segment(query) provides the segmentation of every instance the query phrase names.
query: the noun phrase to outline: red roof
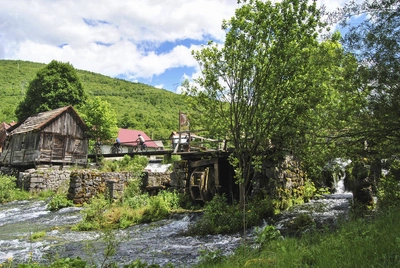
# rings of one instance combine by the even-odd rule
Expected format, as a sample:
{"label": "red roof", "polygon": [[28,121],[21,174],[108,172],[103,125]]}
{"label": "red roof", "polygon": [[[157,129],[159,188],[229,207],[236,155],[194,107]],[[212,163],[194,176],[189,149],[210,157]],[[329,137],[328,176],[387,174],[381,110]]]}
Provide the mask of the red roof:
{"label": "red roof", "polygon": [[118,137],[120,141],[120,143],[126,145],[131,146],[135,146],[137,145],[136,141],[138,137],[138,133],[139,134],[144,137],[146,145],[151,148],[158,148],[157,144],[153,141],[142,131],[138,130],[134,130],[124,129],[120,128],[119,130]]}

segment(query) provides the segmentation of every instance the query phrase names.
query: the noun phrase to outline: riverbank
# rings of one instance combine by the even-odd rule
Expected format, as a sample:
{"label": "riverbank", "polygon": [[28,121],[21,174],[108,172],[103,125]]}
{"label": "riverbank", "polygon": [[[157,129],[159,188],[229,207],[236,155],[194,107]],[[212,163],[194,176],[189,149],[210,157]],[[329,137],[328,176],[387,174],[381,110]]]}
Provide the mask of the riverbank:
{"label": "riverbank", "polygon": [[211,267],[226,268],[239,267],[321,267],[327,268],[332,267],[400,267],[400,206],[396,205],[384,211],[377,212],[367,217],[356,217],[338,224],[338,228],[307,232],[298,237],[273,237],[262,245],[241,247],[232,255],[228,257],[222,256],[211,258],[211,254],[203,258],[205,261],[195,266],[196,268]]}

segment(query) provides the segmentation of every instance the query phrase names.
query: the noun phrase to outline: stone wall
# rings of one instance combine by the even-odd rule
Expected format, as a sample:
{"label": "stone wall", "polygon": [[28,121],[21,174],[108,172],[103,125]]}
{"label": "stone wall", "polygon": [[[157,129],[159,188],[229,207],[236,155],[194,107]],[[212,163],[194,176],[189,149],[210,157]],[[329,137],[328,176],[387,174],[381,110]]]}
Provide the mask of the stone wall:
{"label": "stone wall", "polygon": [[115,199],[121,197],[124,189],[128,183],[129,179],[135,175],[130,172],[101,172],[93,170],[78,170],[71,173],[69,186],[68,193],[68,199],[72,200],[76,204],[82,204],[89,201],[90,199],[98,194],[104,194],[111,199]]}
{"label": "stone wall", "polygon": [[263,163],[262,171],[256,177],[254,181],[253,192],[255,194],[263,189],[271,197],[277,202],[277,206],[281,209],[285,209],[296,203],[301,203],[306,199],[305,192],[305,175],[301,169],[299,161],[292,155],[287,155],[278,161],[267,161]]}
{"label": "stone wall", "polygon": [[170,172],[147,172],[144,177],[143,180],[143,185],[146,190],[150,192],[159,191],[157,190],[165,189],[171,186],[171,182],[172,178]]}
{"label": "stone wall", "polygon": [[17,179],[17,185],[27,191],[34,192],[39,192],[45,190],[49,190],[56,191],[60,189],[66,191],[69,186],[69,181],[71,170],[66,168],[61,170],[60,167],[40,167],[42,168],[24,170],[24,172],[19,172]]}
{"label": "stone wall", "polygon": [[[48,166],[35,169],[30,169],[17,173],[17,186],[31,192],[39,192],[45,190],[68,192],[68,198],[76,204],[82,204],[89,201],[93,197],[98,194],[105,194],[108,198],[115,199],[121,197],[126,186],[127,186],[129,179],[136,175],[130,172],[101,172],[97,170],[75,170],[67,168],[53,167]],[[167,188],[170,184],[170,173],[154,172],[145,172],[143,175],[143,189],[152,192]],[[9,169],[8,173],[12,172]]]}

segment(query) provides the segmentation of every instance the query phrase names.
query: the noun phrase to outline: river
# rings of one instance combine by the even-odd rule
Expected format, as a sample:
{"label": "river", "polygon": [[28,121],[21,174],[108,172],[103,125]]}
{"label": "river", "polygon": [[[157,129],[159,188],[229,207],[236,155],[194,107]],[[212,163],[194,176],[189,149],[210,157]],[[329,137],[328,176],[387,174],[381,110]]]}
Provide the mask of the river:
{"label": "river", "polygon": [[[142,224],[122,230],[117,230],[106,236],[99,232],[92,231],[88,232],[72,231],[70,227],[81,219],[80,208],[65,208],[55,212],[48,212],[45,201],[19,201],[0,205],[0,264],[12,259],[13,263],[40,262],[48,263],[59,257],[74,257],[79,256],[88,261],[98,265],[104,261],[108,263],[115,262],[121,265],[126,264],[138,259],[149,264],[157,264],[164,266],[169,263],[177,267],[191,267],[198,262],[202,250],[208,250],[213,251],[220,250],[226,255],[232,254],[243,240],[240,234],[190,237],[182,234],[187,229],[188,225],[196,220],[199,214],[176,215],[168,219],[149,224]],[[284,227],[284,223],[300,213],[309,213],[321,223],[330,223],[340,217],[346,215],[352,195],[344,192],[337,192],[336,194],[328,195],[318,200],[314,200],[310,202],[283,213],[281,220],[275,223],[278,229]],[[116,248],[116,255],[106,257],[103,252],[108,244]],[[47,234],[42,238],[33,240],[29,239],[33,234],[44,230]],[[253,235],[250,229],[247,239]]]}

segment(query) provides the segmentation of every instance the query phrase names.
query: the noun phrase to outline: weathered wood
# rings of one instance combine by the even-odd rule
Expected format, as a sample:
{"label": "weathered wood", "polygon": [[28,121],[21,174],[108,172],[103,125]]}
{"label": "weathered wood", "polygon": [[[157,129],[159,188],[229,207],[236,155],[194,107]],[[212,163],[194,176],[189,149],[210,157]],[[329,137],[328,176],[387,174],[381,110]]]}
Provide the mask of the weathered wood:
{"label": "weathered wood", "polygon": [[88,139],[85,135],[87,128],[76,112],[71,106],[65,107],[46,112],[30,117],[22,122],[10,128],[9,138],[7,145],[0,158],[0,164],[6,165],[27,166],[33,166],[43,162],[47,163],[78,164],[87,164]]}
{"label": "weathered wood", "polygon": [[216,158],[212,158],[214,159],[209,159],[201,160],[190,162],[190,167],[193,168],[205,166],[213,165],[217,163],[218,161],[218,159]]}

